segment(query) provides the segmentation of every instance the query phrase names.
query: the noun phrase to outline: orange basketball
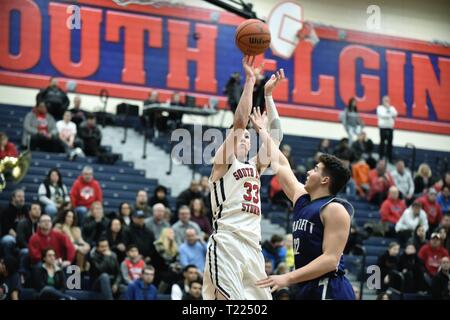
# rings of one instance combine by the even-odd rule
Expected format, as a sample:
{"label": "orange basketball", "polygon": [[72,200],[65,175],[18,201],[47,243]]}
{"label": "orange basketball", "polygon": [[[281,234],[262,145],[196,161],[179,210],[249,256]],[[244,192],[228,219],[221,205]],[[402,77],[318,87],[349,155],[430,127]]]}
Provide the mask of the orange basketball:
{"label": "orange basketball", "polygon": [[238,48],[246,55],[257,55],[261,54],[270,46],[271,36],[268,26],[263,22],[259,20],[255,19],[250,19],[241,23],[236,30],[235,37],[235,42]]}

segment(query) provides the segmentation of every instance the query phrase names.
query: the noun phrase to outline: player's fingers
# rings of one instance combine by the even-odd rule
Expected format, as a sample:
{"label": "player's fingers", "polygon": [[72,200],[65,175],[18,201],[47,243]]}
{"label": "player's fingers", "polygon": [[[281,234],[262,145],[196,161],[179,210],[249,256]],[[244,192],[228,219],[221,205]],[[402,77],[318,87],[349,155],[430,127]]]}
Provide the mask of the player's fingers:
{"label": "player's fingers", "polygon": [[256,285],[259,287],[263,288],[270,287],[272,282],[272,281],[269,277],[268,279],[260,280],[256,282]]}
{"label": "player's fingers", "polygon": [[280,71],[282,79],[284,79],[285,78],[284,69],[282,68],[281,67]]}
{"label": "player's fingers", "polygon": [[253,66],[255,61],[256,56],[252,56],[251,59],[252,57],[251,62],[251,66]]}
{"label": "player's fingers", "polygon": [[272,293],[278,290],[279,288],[279,286],[278,285],[274,285],[271,289],[271,291]]}

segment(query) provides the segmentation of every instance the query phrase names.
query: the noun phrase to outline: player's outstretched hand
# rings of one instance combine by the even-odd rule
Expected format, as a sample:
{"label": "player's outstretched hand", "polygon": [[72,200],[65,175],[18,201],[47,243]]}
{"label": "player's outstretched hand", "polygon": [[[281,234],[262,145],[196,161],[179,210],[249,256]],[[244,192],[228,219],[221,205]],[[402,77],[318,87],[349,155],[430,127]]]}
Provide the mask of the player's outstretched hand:
{"label": "player's outstretched hand", "polygon": [[257,286],[261,288],[265,288],[269,287],[271,288],[271,292],[274,292],[282,288],[289,286],[289,282],[287,277],[285,273],[284,275],[274,275],[270,276],[265,279],[259,280],[256,283]]}
{"label": "player's outstretched hand", "polygon": [[250,119],[253,125],[253,126],[258,133],[261,131],[259,130],[265,129],[267,126],[267,115],[265,111],[263,114],[261,114],[260,109],[260,107],[255,107],[257,108],[254,108],[253,113],[250,115]]}
{"label": "player's outstretched hand", "polygon": [[284,70],[285,69],[281,68],[274,74],[272,74],[272,75],[268,81],[266,83],[264,87],[266,97],[272,95],[273,90],[274,90],[281,81],[281,80],[285,78]]}

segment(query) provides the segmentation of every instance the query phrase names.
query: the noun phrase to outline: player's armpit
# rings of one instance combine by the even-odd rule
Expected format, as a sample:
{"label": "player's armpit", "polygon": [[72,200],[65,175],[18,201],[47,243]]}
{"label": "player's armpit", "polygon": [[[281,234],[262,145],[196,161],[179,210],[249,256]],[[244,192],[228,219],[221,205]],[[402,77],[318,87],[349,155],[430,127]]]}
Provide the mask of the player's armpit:
{"label": "player's armpit", "polygon": [[351,223],[351,219],[349,214],[342,204],[332,202],[325,207],[321,213],[321,217],[324,227],[323,254],[333,258],[334,262],[336,262],[335,267],[338,264],[348,239]]}

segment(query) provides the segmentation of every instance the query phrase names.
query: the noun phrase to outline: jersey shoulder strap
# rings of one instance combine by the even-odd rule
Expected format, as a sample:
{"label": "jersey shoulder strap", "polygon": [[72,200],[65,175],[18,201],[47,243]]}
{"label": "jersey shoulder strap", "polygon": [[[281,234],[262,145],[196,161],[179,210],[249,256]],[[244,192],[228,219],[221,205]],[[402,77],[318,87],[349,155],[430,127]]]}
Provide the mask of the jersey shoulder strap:
{"label": "jersey shoulder strap", "polygon": [[354,207],[346,200],[338,197],[334,197],[321,206],[320,211],[320,212],[329,204],[333,202],[339,203],[339,204],[343,205],[346,210],[349,214],[351,219],[353,219],[354,213]]}

